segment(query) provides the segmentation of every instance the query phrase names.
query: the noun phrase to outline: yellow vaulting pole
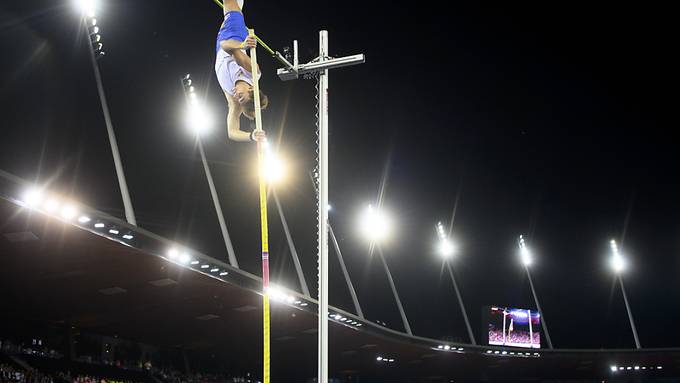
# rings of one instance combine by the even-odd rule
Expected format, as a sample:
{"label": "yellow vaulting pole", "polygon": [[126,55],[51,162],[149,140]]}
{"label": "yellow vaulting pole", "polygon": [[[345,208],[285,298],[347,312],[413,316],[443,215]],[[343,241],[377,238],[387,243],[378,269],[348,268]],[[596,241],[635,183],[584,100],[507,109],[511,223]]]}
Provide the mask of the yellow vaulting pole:
{"label": "yellow vaulting pole", "polygon": [[[259,185],[261,228],[262,254],[263,288],[263,383],[270,383],[270,322],[269,285],[269,262],[268,239],[267,206],[267,198],[266,181],[263,170],[265,162],[265,151],[264,142],[257,140],[257,149],[259,169]],[[250,48],[250,54],[252,65],[253,86],[254,94],[256,131],[262,132],[261,109],[261,103],[260,99],[257,58],[256,48]],[[249,35],[255,37],[254,29],[249,29]]]}

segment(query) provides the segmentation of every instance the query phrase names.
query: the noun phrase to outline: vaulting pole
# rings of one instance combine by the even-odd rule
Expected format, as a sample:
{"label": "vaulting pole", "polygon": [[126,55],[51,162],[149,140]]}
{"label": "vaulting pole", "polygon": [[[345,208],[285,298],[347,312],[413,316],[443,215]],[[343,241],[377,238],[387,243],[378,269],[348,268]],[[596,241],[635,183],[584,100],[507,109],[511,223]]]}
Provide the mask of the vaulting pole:
{"label": "vaulting pole", "polygon": [[[268,239],[267,206],[267,200],[266,181],[263,171],[265,160],[265,149],[263,141],[257,140],[257,149],[259,168],[259,185],[260,205],[261,227],[263,287],[263,383],[270,383],[270,309],[269,294],[268,290],[269,286],[269,262]],[[253,88],[254,94],[256,132],[262,132],[261,109],[260,95],[258,79],[258,70],[256,48],[250,48],[250,54],[252,65]],[[255,36],[254,30],[250,28],[249,32],[250,36]]]}

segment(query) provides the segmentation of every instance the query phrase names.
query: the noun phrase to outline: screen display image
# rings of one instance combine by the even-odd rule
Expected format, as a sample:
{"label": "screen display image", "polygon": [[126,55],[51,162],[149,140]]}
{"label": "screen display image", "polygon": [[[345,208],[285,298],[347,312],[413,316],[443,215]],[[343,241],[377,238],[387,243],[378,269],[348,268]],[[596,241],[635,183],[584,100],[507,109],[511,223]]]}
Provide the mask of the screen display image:
{"label": "screen display image", "polygon": [[538,311],[533,311],[529,309],[523,309],[504,307],[498,307],[492,306],[490,308],[488,328],[488,341],[489,345],[496,345],[529,348],[540,348],[540,315]]}

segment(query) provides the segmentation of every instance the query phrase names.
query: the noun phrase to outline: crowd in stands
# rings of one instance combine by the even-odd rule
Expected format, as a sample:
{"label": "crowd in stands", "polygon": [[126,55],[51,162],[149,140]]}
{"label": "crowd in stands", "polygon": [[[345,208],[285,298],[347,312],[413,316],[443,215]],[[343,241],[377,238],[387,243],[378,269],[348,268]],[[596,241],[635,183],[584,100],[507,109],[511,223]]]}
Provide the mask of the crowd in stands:
{"label": "crowd in stands", "polygon": [[171,370],[160,370],[162,371],[157,371],[156,376],[165,383],[253,383],[257,381],[249,373],[239,376],[229,376],[217,374],[200,373],[192,374],[183,374],[177,371]]}
{"label": "crowd in stands", "polygon": [[0,383],[55,383],[53,378],[36,370],[27,371],[5,364],[0,364]]}
{"label": "crowd in stands", "polygon": [[[28,344],[0,339],[0,383],[159,383],[253,383],[257,382],[250,373],[237,376],[222,374],[199,373],[185,374],[174,370],[153,368],[150,362],[140,362],[133,367],[108,360],[103,360],[97,364],[92,358],[87,358],[76,361],[66,361],[60,353],[47,347],[39,340],[34,340]],[[18,359],[22,363],[15,363]]]}
{"label": "crowd in stands", "polygon": [[500,345],[504,344],[513,345],[527,345],[527,346],[531,344],[538,345],[540,344],[540,333],[534,331],[532,338],[528,331],[514,331],[510,332],[506,331],[505,336],[502,330],[498,330],[490,329],[489,334],[489,344]]}

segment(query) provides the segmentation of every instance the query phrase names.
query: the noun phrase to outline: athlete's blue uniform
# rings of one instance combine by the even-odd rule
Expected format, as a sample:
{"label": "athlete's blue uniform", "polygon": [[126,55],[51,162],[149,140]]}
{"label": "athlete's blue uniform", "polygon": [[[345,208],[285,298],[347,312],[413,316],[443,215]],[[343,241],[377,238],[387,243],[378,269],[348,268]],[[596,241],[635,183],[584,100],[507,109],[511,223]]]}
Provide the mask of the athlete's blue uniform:
{"label": "athlete's blue uniform", "polygon": [[224,21],[217,35],[215,71],[220,85],[224,92],[232,96],[234,95],[234,89],[237,81],[243,81],[252,85],[252,75],[249,68],[241,68],[232,57],[232,55],[221,49],[220,42],[227,40],[245,41],[249,33],[244,20],[243,13],[236,11],[232,11],[225,14]]}

